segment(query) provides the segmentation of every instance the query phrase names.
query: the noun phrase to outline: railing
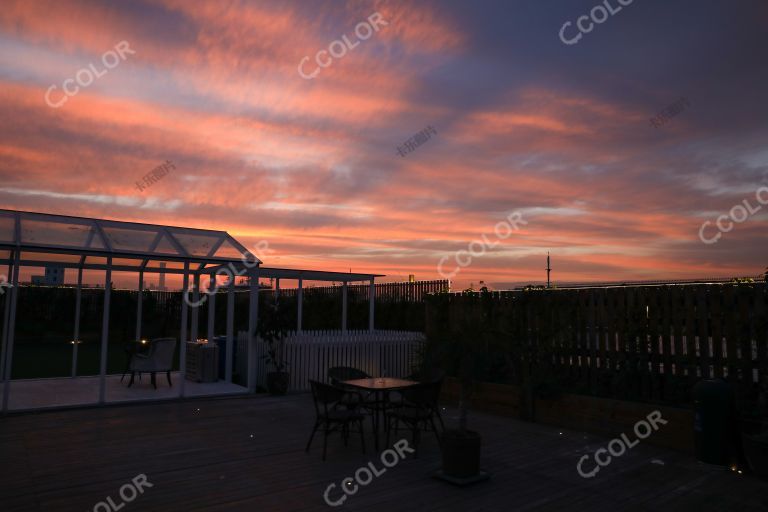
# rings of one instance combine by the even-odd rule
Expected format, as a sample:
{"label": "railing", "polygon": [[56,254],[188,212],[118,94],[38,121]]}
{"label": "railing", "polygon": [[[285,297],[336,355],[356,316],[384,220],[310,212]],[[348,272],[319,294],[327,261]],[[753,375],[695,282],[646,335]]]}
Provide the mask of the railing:
{"label": "railing", "polygon": [[[290,391],[310,391],[309,379],[327,382],[327,369],[336,366],[346,366],[358,368],[373,376],[387,376],[404,377],[412,372],[425,339],[423,333],[403,331],[347,331],[345,335],[340,331],[304,331],[300,333],[290,332],[285,342],[284,355],[290,377]],[[267,347],[265,343],[257,341],[255,345],[256,382],[258,386],[265,387],[267,374],[270,370],[264,357]],[[238,363],[244,365],[239,368],[240,374],[246,374],[247,332],[239,332],[238,337]]]}
{"label": "railing", "polygon": [[[435,280],[433,281],[399,282],[391,283],[374,283],[376,300],[412,302],[420,302],[428,294],[450,291],[450,280]],[[368,284],[350,284],[348,288],[348,301],[368,301],[370,288]],[[304,295],[336,296],[341,297],[342,286],[323,286],[321,287],[308,287],[303,289]],[[280,294],[290,297],[295,296],[297,292],[296,288],[280,289]]]}

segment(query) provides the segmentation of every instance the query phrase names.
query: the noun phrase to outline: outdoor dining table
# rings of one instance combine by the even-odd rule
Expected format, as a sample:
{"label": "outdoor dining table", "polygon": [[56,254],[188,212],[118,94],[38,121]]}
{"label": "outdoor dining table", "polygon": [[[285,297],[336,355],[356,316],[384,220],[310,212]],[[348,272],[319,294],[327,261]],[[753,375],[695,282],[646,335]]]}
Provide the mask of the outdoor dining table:
{"label": "outdoor dining table", "polygon": [[389,393],[393,391],[401,390],[418,384],[418,382],[404,379],[384,377],[378,378],[368,378],[343,381],[342,383],[346,386],[369,392],[374,394],[373,413],[373,424],[375,449],[379,451],[379,437],[378,433],[379,427],[379,413],[385,411]]}

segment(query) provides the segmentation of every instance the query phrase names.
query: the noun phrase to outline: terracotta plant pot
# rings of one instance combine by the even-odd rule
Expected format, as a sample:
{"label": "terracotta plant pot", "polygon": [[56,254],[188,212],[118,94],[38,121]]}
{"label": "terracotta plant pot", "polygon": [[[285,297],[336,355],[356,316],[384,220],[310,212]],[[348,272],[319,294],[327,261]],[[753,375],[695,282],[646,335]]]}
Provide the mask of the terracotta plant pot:
{"label": "terracotta plant pot", "polygon": [[283,395],[287,394],[289,387],[289,372],[271,372],[267,374],[267,390],[272,395]]}
{"label": "terracotta plant pot", "polygon": [[481,436],[476,432],[471,431],[447,430],[442,437],[442,469],[444,474],[449,477],[461,479],[475,477],[480,474]]}

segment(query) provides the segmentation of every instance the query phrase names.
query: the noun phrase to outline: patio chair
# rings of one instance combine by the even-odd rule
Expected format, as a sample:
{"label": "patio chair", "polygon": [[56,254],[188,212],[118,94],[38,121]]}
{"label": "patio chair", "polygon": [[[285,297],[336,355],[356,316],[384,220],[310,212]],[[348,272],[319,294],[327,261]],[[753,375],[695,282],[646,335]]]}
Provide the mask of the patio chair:
{"label": "patio chair", "polygon": [[351,392],[342,388],[310,380],[316,415],[315,423],[305,451],[309,452],[315,433],[322,428],[324,435],[323,453],[322,460],[326,461],[328,435],[333,431],[340,429],[345,446],[348,446],[348,440],[351,426],[357,425],[361,438],[362,450],[365,454],[365,445],[363,425],[364,415],[359,412],[357,408],[350,409],[347,405],[341,403],[342,398]]}
{"label": "patio chair", "polygon": [[348,380],[371,378],[372,377],[365,372],[353,367],[332,367],[328,369],[328,376],[333,385],[341,385],[342,382]]}
{"label": "patio chair", "polygon": [[400,403],[395,405],[386,413],[387,421],[387,445],[389,445],[389,438],[393,428],[396,435],[402,422],[411,430],[414,448],[417,456],[421,429],[434,432],[439,445],[441,442],[440,435],[435,423],[435,417],[439,417],[439,407],[438,403],[442,382],[438,381],[418,384],[400,391],[401,399]]}
{"label": "patio chair", "polygon": [[[328,377],[332,385],[346,390],[351,388],[344,385],[344,381],[351,380],[371,378],[366,372],[353,367],[332,367],[328,369]],[[340,403],[349,407],[366,406],[372,406],[376,404],[370,393],[364,394],[357,390],[351,390],[350,393],[345,394]]]}
{"label": "patio chair", "polygon": [[173,361],[176,344],[176,338],[159,338],[151,342],[151,347],[148,354],[143,354],[137,353],[132,356],[130,364],[131,377],[128,386],[131,387],[134,382],[135,373],[150,373],[152,386],[157,390],[156,377],[156,372],[166,372],[167,379],[170,387],[172,383],[170,374],[173,368]]}
{"label": "patio chair", "polygon": [[[442,383],[447,373],[441,368],[430,368],[422,369],[406,377],[405,379],[417,381],[421,383]],[[435,408],[435,414],[440,424],[442,432],[445,430],[444,423],[439,406]]]}

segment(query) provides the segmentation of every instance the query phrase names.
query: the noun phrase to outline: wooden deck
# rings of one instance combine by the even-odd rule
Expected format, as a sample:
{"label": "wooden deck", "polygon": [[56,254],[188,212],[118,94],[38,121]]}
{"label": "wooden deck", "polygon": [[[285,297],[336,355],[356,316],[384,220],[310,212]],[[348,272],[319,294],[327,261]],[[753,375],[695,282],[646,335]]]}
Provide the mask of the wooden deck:
{"label": "wooden deck", "polygon": [[[323,500],[323,491],[371,461],[382,464],[369,443],[367,456],[360,452],[359,439],[354,436],[346,449],[336,435],[329,440],[328,462],[321,462],[321,436],[309,454],[303,451],[313,419],[310,396],[303,394],[280,398],[262,397],[221,398],[22,414],[0,418],[0,509],[4,511],[89,511],[109,496],[120,506],[119,488],[141,473],[153,485],[121,511],[292,511],[333,510]],[[608,439],[482,414],[472,414],[471,424],[484,435],[484,468],[493,474],[491,480],[469,488],[456,488],[429,477],[440,464],[436,441],[426,437],[419,459],[407,458],[352,496],[338,510],[367,511],[440,511],[586,510],[765,511],[768,507],[768,483],[743,475],[698,464],[689,456],[641,444],[606,467],[593,479],[582,479],[575,469],[580,456],[606,446]]]}

